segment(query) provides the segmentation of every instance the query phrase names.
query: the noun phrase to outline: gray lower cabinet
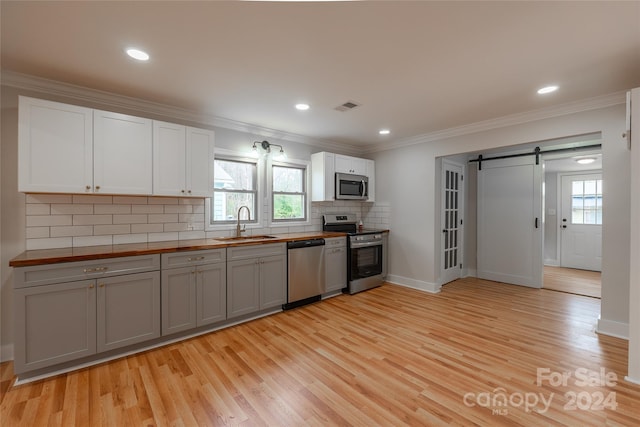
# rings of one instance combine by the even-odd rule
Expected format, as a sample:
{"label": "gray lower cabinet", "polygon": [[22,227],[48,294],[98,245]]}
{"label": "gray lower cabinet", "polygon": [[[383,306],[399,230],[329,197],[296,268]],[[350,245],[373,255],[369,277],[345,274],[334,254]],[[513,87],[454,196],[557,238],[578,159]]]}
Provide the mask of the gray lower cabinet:
{"label": "gray lower cabinet", "polygon": [[286,243],[275,243],[273,244],[244,246],[236,247],[227,248],[228,268],[227,275],[228,293],[227,298],[228,318],[232,318],[250,314],[262,310],[280,306],[286,302]]}
{"label": "gray lower cabinet", "polygon": [[335,238],[329,238],[325,239],[325,292],[331,292],[343,289],[347,286],[347,256],[346,237],[337,237]]}
{"label": "gray lower cabinet", "polygon": [[226,249],[213,249],[215,250],[192,251],[182,253],[162,254],[162,336],[225,320],[227,316],[226,309]]}
{"label": "gray lower cabinet", "polygon": [[97,351],[102,352],[149,340],[160,336],[160,275],[158,271],[105,278],[97,281]]}
{"label": "gray lower cabinet", "polygon": [[160,255],[118,258],[108,260],[64,263],[44,266],[16,268],[14,284],[14,326],[15,336],[14,373],[19,374],[73,360],[158,337],[160,336]]}

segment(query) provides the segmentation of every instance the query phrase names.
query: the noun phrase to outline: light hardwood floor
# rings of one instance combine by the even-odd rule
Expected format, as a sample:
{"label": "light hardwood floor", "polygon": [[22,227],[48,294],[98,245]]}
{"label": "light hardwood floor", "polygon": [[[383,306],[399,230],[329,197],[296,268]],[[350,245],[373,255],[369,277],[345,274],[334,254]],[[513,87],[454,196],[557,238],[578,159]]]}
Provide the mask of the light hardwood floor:
{"label": "light hardwood floor", "polygon": [[543,288],[553,290],[598,298],[601,298],[601,273],[596,271],[592,271],[575,269],[558,267],[544,266],[544,281]]}
{"label": "light hardwood floor", "polygon": [[[364,426],[501,425],[594,425],[640,426],[640,386],[623,381],[627,364],[627,341],[593,333],[601,302],[593,298],[465,278],[446,285],[440,294],[430,294],[389,284],[354,296],[343,295],[312,305],[271,316],[172,345],[28,385],[9,387],[12,377],[10,363],[1,365],[1,425],[6,426],[27,426],[220,425],[313,426],[346,425]],[[546,378],[537,386],[537,369],[546,369],[551,378],[570,372],[565,384],[554,384]],[[606,405],[617,403],[616,409],[593,408],[601,396],[610,398]],[[547,410],[541,400],[527,412],[522,399],[534,404],[534,397],[551,403]],[[592,385],[580,385],[582,369],[591,374]],[[507,404],[501,407],[496,396],[507,396]],[[608,387],[593,383],[608,380]]]}

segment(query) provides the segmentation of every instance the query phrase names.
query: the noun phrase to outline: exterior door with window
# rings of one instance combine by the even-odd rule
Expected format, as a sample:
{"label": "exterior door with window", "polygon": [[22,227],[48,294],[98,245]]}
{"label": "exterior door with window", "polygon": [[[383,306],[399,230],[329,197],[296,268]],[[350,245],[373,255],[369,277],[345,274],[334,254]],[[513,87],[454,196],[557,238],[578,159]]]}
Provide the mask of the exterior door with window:
{"label": "exterior door with window", "polygon": [[566,175],[561,175],[561,215],[560,219],[561,241],[561,266],[564,267],[597,271],[601,271],[602,257],[602,176],[599,172],[594,174]]}
{"label": "exterior door with window", "polygon": [[445,284],[462,277],[462,253],[463,247],[462,243],[463,235],[463,203],[464,199],[463,184],[463,166],[444,160],[442,161],[441,201],[441,226],[442,230],[441,245],[441,283]]}

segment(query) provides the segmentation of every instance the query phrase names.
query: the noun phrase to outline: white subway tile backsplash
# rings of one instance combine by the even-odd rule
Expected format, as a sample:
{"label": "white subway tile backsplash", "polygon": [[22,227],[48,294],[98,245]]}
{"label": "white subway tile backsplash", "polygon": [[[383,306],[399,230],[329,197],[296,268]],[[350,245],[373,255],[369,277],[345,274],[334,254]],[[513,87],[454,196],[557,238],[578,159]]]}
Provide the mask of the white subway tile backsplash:
{"label": "white subway tile backsplash", "polygon": [[113,204],[113,196],[91,195],[73,195],[73,203],[94,204]]}
{"label": "white subway tile backsplash", "polygon": [[77,237],[73,237],[73,247],[97,246],[106,245],[112,245],[113,239],[111,235],[106,236],[95,236]]}
{"label": "white subway tile backsplash", "polygon": [[50,216],[40,215],[35,216],[26,216],[26,227],[53,226],[65,226],[72,225],[72,215],[54,215]]}
{"label": "white subway tile backsplash", "polygon": [[85,236],[89,236],[93,235],[93,226],[89,225],[84,225],[80,226],[54,226],[50,228],[50,237],[62,237]]}
{"label": "white subway tile backsplash", "polygon": [[89,215],[94,213],[94,204],[51,204],[51,215],[72,214],[85,214]]}
{"label": "white subway tile backsplash", "polygon": [[43,203],[47,204],[56,203],[72,203],[72,196],[68,195],[60,194],[61,195],[53,194],[27,194],[25,200],[27,204],[34,203]]}
{"label": "white subway tile backsplash", "polygon": [[97,236],[100,235],[108,235],[125,234],[130,233],[131,225],[127,224],[121,224],[119,225],[95,225],[93,228],[93,234]]}
{"label": "white subway tile backsplash", "polygon": [[148,202],[148,198],[145,196],[113,196],[113,204],[120,204],[141,205],[146,205]]}
{"label": "white subway tile backsplash", "polygon": [[164,208],[164,213],[169,214],[173,213],[184,214],[190,214],[194,211],[192,205],[166,205]]}
{"label": "white subway tile backsplash", "polygon": [[130,215],[113,215],[113,224],[146,224],[148,221],[148,216],[145,214],[132,214]]}
{"label": "white subway tile backsplash", "polygon": [[50,228],[48,227],[27,227],[26,230],[26,238],[29,239],[46,238],[50,237],[49,232]]}
{"label": "white subway tile backsplash", "polygon": [[[147,197],[141,196],[57,195],[26,194],[27,249],[43,249],[80,246],[103,245],[221,237],[228,237],[235,233],[235,226],[230,224],[228,229],[213,231],[205,231],[205,198]],[[306,225],[251,229],[250,234],[263,234],[314,231],[322,230],[322,216],[326,213],[353,213],[369,228],[388,228],[391,209],[388,203],[363,203],[355,201],[335,201],[331,202],[312,202],[309,215],[310,221]],[[264,200],[257,213],[260,218],[268,218],[270,201]]]}
{"label": "white subway tile backsplash", "polygon": [[141,233],[139,234],[133,234],[113,235],[113,244],[121,244],[142,243],[147,243],[147,233]]}
{"label": "white subway tile backsplash", "polygon": [[112,224],[112,215],[73,215],[73,225],[89,225],[108,224]]}
{"label": "white subway tile backsplash", "polygon": [[178,214],[149,214],[148,217],[148,223],[167,223],[178,222]]}
{"label": "white subway tile backsplash", "polygon": [[130,214],[132,209],[131,205],[115,204],[109,205],[95,205],[94,210],[94,214]]}
{"label": "white subway tile backsplash", "polygon": [[179,240],[179,233],[177,232],[171,232],[163,233],[165,232],[161,233],[149,233],[148,236],[148,242],[166,241],[175,240]]}
{"label": "white subway tile backsplash", "polygon": [[72,247],[73,243],[72,237],[63,237],[59,238],[47,238],[27,239],[26,244],[26,249],[31,250],[50,249]]}
{"label": "white subway tile backsplash", "polygon": [[186,223],[166,223],[164,224],[163,225],[163,231],[166,232],[174,232],[187,231],[188,229],[188,224]]}
{"label": "white subway tile backsplash", "polygon": [[165,197],[149,197],[148,200],[148,204],[172,205],[176,205],[179,204],[179,198]]}
{"label": "white subway tile backsplash", "polygon": [[164,213],[164,205],[131,205],[131,214],[160,214]]}
{"label": "white subway tile backsplash", "polygon": [[26,215],[49,215],[50,213],[50,204],[43,204],[37,203],[39,204],[26,204]]}
{"label": "white subway tile backsplash", "polygon": [[184,232],[179,232],[178,239],[179,240],[199,239],[203,239],[207,236],[206,235],[204,231],[182,231]]}
{"label": "white subway tile backsplash", "polygon": [[163,224],[131,224],[131,233],[154,233],[163,232],[164,228],[163,229]]}

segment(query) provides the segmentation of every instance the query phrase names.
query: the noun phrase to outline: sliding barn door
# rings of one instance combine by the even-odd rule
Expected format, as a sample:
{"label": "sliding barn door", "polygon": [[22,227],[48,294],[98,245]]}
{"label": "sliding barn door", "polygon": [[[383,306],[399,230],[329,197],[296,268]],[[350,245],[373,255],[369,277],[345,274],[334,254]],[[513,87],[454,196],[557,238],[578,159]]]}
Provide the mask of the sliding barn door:
{"label": "sliding barn door", "polygon": [[538,288],[542,288],[543,259],[542,190],[542,165],[535,165],[535,156],[529,156],[482,162],[478,175],[477,261],[478,277],[501,282]]}

